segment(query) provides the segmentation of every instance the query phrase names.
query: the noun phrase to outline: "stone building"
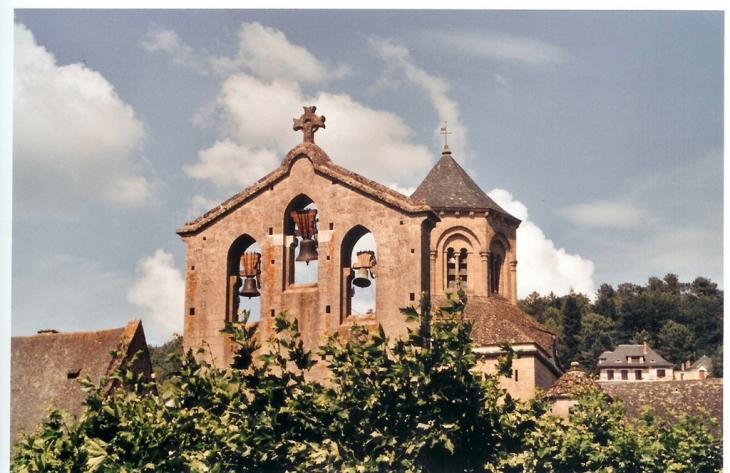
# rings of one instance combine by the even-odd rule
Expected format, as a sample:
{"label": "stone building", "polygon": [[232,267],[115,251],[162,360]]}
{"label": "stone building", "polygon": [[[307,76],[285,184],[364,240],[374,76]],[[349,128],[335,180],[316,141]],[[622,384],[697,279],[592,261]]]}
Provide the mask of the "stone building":
{"label": "stone building", "polygon": [[674,379],[674,364],[667,361],[652,349],[645,342],[641,345],[620,345],[612,352],[604,352],[599,358],[596,370],[600,381],[669,381]]}
{"label": "stone building", "polygon": [[[46,418],[50,407],[61,409],[78,418],[83,412],[87,394],[78,381],[88,376],[94,383],[99,383],[103,376],[110,374],[116,368],[128,367],[149,379],[152,372],[144,331],[140,320],[132,320],[124,327],[97,331],[60,333],[54,330],[43,331],[36,335],[11,337],[11,409],[10,436],[12,444],[18,440],[21,433],[31,433],[40,422]],[[118,359],[113,359],[110,350],[118,350],[122,356]],[[115,386],[108,383],[104,388],[107,393]]]}
{"label": "stone building", "polygon": [[[304,132],[304,141],[287,153],[277,169],[200,217],[177,229],[186,246],[185,344],[187,349],[205,341],[216,364],[224,367],[233,359],[231,342],[219,332],[225,321],[237,322],[239,310],[249,302],[241,293],[257,299],[258,333],[262,346],[271,334],[274,316],[283,311],[298,319],[306,347],[314,349],[333,333],[343,333],[353,324],[383,328],[392,339],[406,334],[407,326],[398,308],[417,304],[421,293],[430,293],[436,306],[444,293],[462,287],[469,297],[465,315],[474,321],[475,350],[483,355],[483,370],[491,371],[499,342],[510,341],[524,354],[517,362],[518,386],[519,397],[531,397],[536,386],[547,388],[561,373],[554,361],[554,336],[516,307],[516,231],[521,221],[507,213],[483,192],[453,158],[447,145],[441,158],[410,198],[337,165],[314,142],[314,132],[324,127],[324,117],[315,115],[316,107],[305,107],[304,116],[294,120],[294,129]],[[372,306],[368,311],[356,310],[358,293],[367,286],[374,292]]]}

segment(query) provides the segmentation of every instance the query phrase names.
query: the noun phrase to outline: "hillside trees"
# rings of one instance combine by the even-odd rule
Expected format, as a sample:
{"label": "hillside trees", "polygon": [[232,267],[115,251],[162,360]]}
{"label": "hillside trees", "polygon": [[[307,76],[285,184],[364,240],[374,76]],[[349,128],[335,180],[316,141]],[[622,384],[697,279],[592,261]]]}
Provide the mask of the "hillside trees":
{"label": "hillside trees", "polygon": [[[608,404],[601,394],[588,392],[565,423],[547,414],[548,404],[539,398],[528,402],[515,401],[499,387],[499,376],[511,376],[511,347],[504,345],[497,376],[482,375],[474,369],[477,361],[470,344],[470,324],[462,320],[463,300],[453,299],[445,309],[432,312],[424,299],[418,309],[411,307],[403,312],[413,324],[406,338],[390,341],[381,329],[372,333],[357,327],[346,341],[333,337],[319,350],[318,357],[303,348],[297,321],[283,314],[277,317],[270,351],[259,354],[254,325],[230,324],[224,329],[239,346],[231,368],[218,370],[189,351],[182,358],[179,370],[170,377],[171,389],[166,394],[130,371],[117,371],[111,376],[126,388],[102,396],[102,385],[84,381],[88,394],[86,411],[77,422],[53,411],[48,422],[15,446],[12,467],[16,472],[45,471],[196,471],[291,471],[536,472],[581,471],[693,472],[716,471],[721,467],[722,447],[696,419],[685,419],[671,426],[648,416],[637,425],[627,422],[620,402]],[[317,362],[326,362],[333,375],[328,384],[309,380],[308,372]]]}
{"label": "hillside trees", "polygon": [[[592,303],[579,302],[580,310],[576,312],[573,300],[585,296],[571,293],[560,298],[552,294],[544,296],[534,293],[517,303],[520,307],[543,323],[557,335],[558,360],[564,367],[577,360],[586,368],[593,369],[601,352],[614,349],[617,344],[641,343],[645,340],[665,358],[675,363],[688,360],[693,361],[706,354],[713,359],[713,375],[722,376],[723,314],[723,291],[718,289],[717,284],[700,276],[690,283],[682,283],[676,274],[667,274],[663,279],[651,277],[644,286],[628,283],[619,284],[615,290],[610,284],[601,284]],[[575,317],[579,312],[579,322]]]}

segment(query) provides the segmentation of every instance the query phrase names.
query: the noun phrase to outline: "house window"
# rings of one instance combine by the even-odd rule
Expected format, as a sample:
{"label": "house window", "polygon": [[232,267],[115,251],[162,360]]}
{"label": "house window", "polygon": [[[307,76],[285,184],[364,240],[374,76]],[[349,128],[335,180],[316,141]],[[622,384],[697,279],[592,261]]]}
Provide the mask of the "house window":
{"label": "house window", "polygon": [[614,380],[614,370],[610,369],[606,371],[607,379],[608,380]]}
{"label": "house window", "polygon": [[621,370],[621,380],[628,380],[628,370]]}
{"label": "house window", "polygon": [[634,370],[635,376],[635,380],[641,380],[642,378],[642,370]]}
{"label": "house window", "polygon": [[664,369],[657,369],[657,378],[664,378],[666,375],[666,373]]}

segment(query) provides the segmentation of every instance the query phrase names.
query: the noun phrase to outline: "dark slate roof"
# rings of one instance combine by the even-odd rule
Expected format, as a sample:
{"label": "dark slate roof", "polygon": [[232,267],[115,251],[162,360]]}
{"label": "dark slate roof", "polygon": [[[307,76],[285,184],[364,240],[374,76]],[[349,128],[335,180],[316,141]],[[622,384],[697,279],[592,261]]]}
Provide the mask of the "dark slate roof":
{"label": "dark slate roof", "polygon": [[549,399],[554,399],[562,397],[567,397],[571,398],[578,394],[580,389],[602,389],[592,377],[580,369],[578,362],[572,362],[569,369],[545,391],[544,396]]}
{"label": "dark slate roof", "polygon": [[429,206],[421,201],[404,195],[394,190],[335,164],[331,160],[323,150],[313,143],[302,143],[291,149],[279,167],[255,183],[194,220],[187,223],[178,229],[177,233],[181,235],[195,232],[207,225],[221,218],[235,208],[243,204],[287,176],[291,167],[296,160],[302,157],[310,160],[316,173],[323,175],[333,181],[369,196],[390,206],[412,214],[429,214],[434,221],[439,221],[437,217]]}
{"label": "dark slate roof", "polygon": [[[667,361],[652,349],[646,346],[646,354],[644,351],[644,345],[620,345],[612,352],[605,353],[601,355],[597,369],[610,368],[625,368],[629,369],[633,368],[656,367],[672,367],[675,365]],[[627,362],[627,357],[642,357],[646,358],[644,362]]]}
{"label": "dark slate roof", "polygon": [[495,210],[503,214],[514,218],[497,204],[485,193],[479,187],[459,164],[453,159],[447,145],[445,147],[441,158],[410,197],[416,199],[423,200],[435,210],[458,210],[481,211]]}
{"label": "dark slate roof", "polygon": [[636,420],[640,417],[645,406],[652,406],[655,416],[671,420],[676,419],[676,415],[670,411],[682,412],[695,416],[706,418],[707,414],[703,410],[709,411],[709,417],[715,419],[720,426],[712,430],[716,433],[721,432],[723,404],[723,378],[711,378],[702,380],[644,381],[640,382],[622,381],[599,382],[600,386],[615,399],[619,398],[623,400],[627,410],[627,416]]}
{"label": "dark slate roof", "polygon": [[134,369],[149,375],[151,370],[143,329],[140,320],[131,320],[126,327],[90,332],[73,332],[67,333],[49,332],[31,336],[19,336],[11,338],[11,439],[14,443],[21,432],[30,433],[47,416],[49,406],[53,405],[78,417],[83,411],[83,401],[87,398],[78,381],[88,376],[96,383],[115,367],[109,351],[116,349],[129,356],[141,350],[143,355],[135,362]]}
{"label": "dark slate roof", "polygon": [[[511,344],[526,343],[535,343],[544,353],[549,358],[554,358],[554,344],[555,336],[529,315],[507,301],[495,297],[479,296],[470,295],[464,309],[464,319],[472,321],[472,338],[474,347],[498,346],[508,340]],[[433,308],[447,306],[445,296],[433,296],[432,301]]]}

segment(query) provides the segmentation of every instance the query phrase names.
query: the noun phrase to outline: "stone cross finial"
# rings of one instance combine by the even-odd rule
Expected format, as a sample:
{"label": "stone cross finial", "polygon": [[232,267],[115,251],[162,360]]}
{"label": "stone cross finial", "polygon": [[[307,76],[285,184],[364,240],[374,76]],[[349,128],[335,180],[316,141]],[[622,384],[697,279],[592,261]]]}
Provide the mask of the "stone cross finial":
{"label": "stone cross finial", "polygon": [[310,107],[304,106],[304,114],[298,119],[293,119],[293,129],[296,131],[303,130],[304,137],[303,141],[305,142],[314,143],[314,133],[320,128],[325,128],[325,117],[315,115],[316,110],[316,106],[312,106]]}

